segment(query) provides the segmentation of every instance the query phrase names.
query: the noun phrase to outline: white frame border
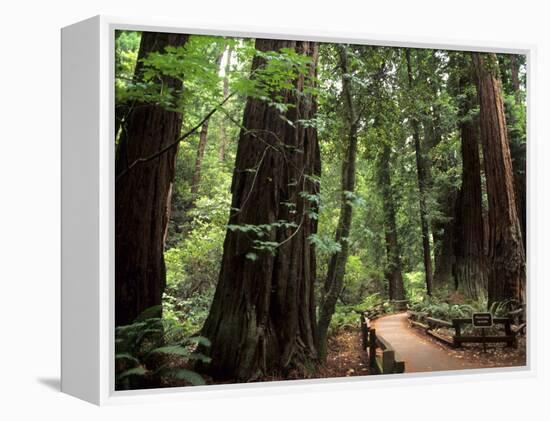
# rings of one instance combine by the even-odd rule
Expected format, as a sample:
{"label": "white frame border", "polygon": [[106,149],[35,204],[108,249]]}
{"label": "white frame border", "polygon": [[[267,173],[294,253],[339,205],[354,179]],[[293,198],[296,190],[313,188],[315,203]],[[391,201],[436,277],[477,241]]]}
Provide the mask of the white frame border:
{"label": "white frame border", "polygon": [[[536,45],[491,41],[481,41],[415,37],[389,36],[355,32],[332,31],[291,27],[265,27],[261,26],[201,23],[194,21],[168,20],[103,16],[91,18],[98,21],[100,50],[99,67],[99,173],[99,297],[97,321],[99,325],[99,399],[85,399],[101,405],[146,402],[162,402],[186,399],[208,399],[216,397],[237,397],[262,395],[266,392],[273,394],[289,394],[299,392],[324,392],[350,389],[434,383],[440,384],[486,380],[497,380],[532,377],[536,375],[535,337],[536,327],[536,286],[531,274],[535,272],[531,266],[536,260],[532,227],[536,226],[535,199],[531,193],[534,186],[533,178],[537,145],[533,135],[533,110],[535,90]],[[389,375],[383,376],[280,381],[261,383],[218,385],[127,391],[114,391],[114,134],[114,33],[115,29],[245,37],[258,37],[326,42],[342,42],[371,45],[523,54],[527,56],[527,200],[528,225],[527,265],[527,314],[528,320],[527,365],[523,367],[482,369]],[[71,340],[63,334],[62,341]]]}

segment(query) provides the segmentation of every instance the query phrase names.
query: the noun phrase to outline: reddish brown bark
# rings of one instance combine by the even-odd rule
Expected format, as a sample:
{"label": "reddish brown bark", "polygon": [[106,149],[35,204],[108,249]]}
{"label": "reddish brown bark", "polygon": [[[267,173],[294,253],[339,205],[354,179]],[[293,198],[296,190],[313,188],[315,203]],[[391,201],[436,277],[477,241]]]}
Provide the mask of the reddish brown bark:
{"label": "reddish brown bark", "polygon": [[[527,226],[526,215],[527,212],[526,207],[527,203],[526,194],[526,148],[516,134],[509,132],[510,148],[514,174],[514,180],[516,199],[522,234],[524,249],[526,249],[527,235],[526,224]],[[510,55],[511,85],[516,104],[520,105],[522,101],[522,97],[520,88],[519,69],[519,65],[518,56],[514,55]]]}
{"label": "reddish brown bark", "polygon": [[462,181],[457,210],[455,254],[456,258],[455,274],[456,282],[466,296],[472,299],[485,299],[487,294],[487,265],[484,248],[484,229],[482,203],[481,169],[479,143],[479,118],[466,117],[477,104],[477,99],[472,95],[468,94],[467,88],[473,81],[473,75],[469,77],[463,77],[461,81],[461,93],[465,98],[460,105],[459,109],[462,163]]}
{"label": "reddish brown bark", "polygon": [[522,242],[520,223],[517,213],[511,156],[509,147],[500,80],[498,74],[498,63],[495,54],[472,53],[477,79],[477,87],[480,106],[480,122],[489,208],[488,212],[489,222],[489,250],[488,295],[489,303],[511,299],[515,299],[521,302],[525,301],[525,257]]}
{"label": "reddish brown bark", "polygon": [[[238,146],[232,185],[232,209],[229,225],[249,225],[272,224],[282,220],[294,223],[294,227],[272,228],[266,236],[257,239],[252,233],[228,229],[225,240],[221,271],[210,312],[201,333],[212,341],[210,352],[213,361],[205,369],[216,379],[230,379],[238,381],[249,381],[263,375],[285,372],[294,367],[301,367],[316,358],[314,287],[315,271],[315,251],[308,238],[317,228],[316,220],[307,216],[313,205],[301,192],[316,194],[319,186],[309,176],[320,175],[320,158],[316,130],[297,123],[292,126],[282,119],[279,111],[260,99],[249,97],[247,101]],[[299,76],[294,84],[298,91],[313,83],[318,52],[316,43],[257,39],[256,48],[262,52],[294,47],[298,53],[311,57],[313,63],[307,76]],[[290,90],[281,92],[285,103],[296,105],[284,114],[291,121],[312,118],[316,112],[316,99],[309,94],[299,95]],[[274,254],[254,250],[254,240],[269,241],[279,244]],[[264,64],[264,59],[255,56],[252,66],[253,72]],[[257,255],[255,259],[249,257],[251,252]]]}
{"label": "reddish brown bark", "polygon": [[[133,103],[124,122],[124,128],[121,132],[116,160],[115,225],[115,322],[117,326],[132,323],[145,309],[161,305],[162,295],[165,285],[165,268],[163,254],[165,232],[168,219],[169,193],[174,174],[176,147],[153,160],[134,167],[122,177],[117,177],[123,172],[136,160],[150,156],[177,139],[180,134],[182,119],[180,112],[170,111],[158,105],[142,103]],[[138,60],[146,57],[149,53],[163,51],[166,46],[183,46],[187,40],[187,35],[143,32],[138,56]],[[162,76],[162,83],[174,89],[176,93],[182,91],[182,81],[170,77]],[[136,68],[136,80],[141,79],[142,63],[138,61]]]}

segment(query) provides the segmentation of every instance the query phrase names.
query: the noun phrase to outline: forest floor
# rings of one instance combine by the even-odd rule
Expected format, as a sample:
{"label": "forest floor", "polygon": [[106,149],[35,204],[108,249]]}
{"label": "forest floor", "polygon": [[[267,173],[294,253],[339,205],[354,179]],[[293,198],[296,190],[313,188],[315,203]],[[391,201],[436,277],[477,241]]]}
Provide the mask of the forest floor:
{"label": "forest floor", "polygon": [[328,346],[328,353],[326,362],[320,366],[316,377],[323,378],[338,377],[363,376],[369,374],[368,365],[368,357],[366,352],[362,350],[361,337],[361,333],[358,327],[344,329],[329,339]]}
{"label": "forest floor", "polygon": [[[525,337],[519,337],[517,348],[508,348],[503,345],[489,344],[485,354],[480,344],[469,344],[457,349],[453,349],[441,343],[417,329],[409,326],[406,313],[398,313],[381,317],[373,322],[378,334],[382,335],[395,349],[400,359],[405,361],[405,373],[502,367],[524,366],[526,362],[526,346]],[[310,378],[324,378],[364,376],[369,374],[368,363],[368,353],[362,349],[360,327],[349,327],[328,338],[328,353],[326,362],[318,366],[314,375],[305,375],[304,372],[292,371],[284,377],[278,376],[266,376],[256,381],[263,381],[292,380]],[[165,387],[186,385],[184,381],[171,381],[163,385]],[[222,384],[227,382],[217,383],[206,377],[207,384]]]}
{"label": "forest floor", "polygon": [[489,344],[485,354],[481,344],[473,344],[456,349],[451,349],[416,329],[409,326],[406,312],[378,318],[374,323],[377,332],[392,344],[401,359],[405,361],[405,372],[424,372],[499,367],[525,366],[526,362],[525,355],[525,337],[520,337],[517,348],[507,348],[503,345]]}

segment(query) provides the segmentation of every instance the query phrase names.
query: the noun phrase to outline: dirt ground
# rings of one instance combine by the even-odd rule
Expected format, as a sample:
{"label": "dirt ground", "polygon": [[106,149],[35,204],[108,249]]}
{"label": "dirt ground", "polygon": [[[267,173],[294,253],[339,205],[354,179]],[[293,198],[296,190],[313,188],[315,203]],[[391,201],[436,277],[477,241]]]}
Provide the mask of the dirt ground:
{"label": "dirt ground", "polygon": [[362,350],[361,341],[361,334],[359,328],[349,328],[341,332],[333,337],[329,338],[327,359],[326,363],[320,366],[316,377],[321,378],[339,377],[362,376],[369,374],[367,356],[366,352]]}

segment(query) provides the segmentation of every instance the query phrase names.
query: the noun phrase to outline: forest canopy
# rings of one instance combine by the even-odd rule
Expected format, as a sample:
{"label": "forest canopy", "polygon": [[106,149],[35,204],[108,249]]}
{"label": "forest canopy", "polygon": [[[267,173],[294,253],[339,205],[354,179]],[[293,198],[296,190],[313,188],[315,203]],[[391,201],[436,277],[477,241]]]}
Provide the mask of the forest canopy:
{"label": "forest canopy", "polygon": [[525,305],[526,179],[526,63],[524,55],[502,54],[180,34],[115,31],[115,215],[115,301],[117,389],[324,376],[323,371],[337,335],[356,325],[360,314],[378,307],[384,314],[406,310],[431,311],[440,318],[469,317],[473,311],[506,312]]}

